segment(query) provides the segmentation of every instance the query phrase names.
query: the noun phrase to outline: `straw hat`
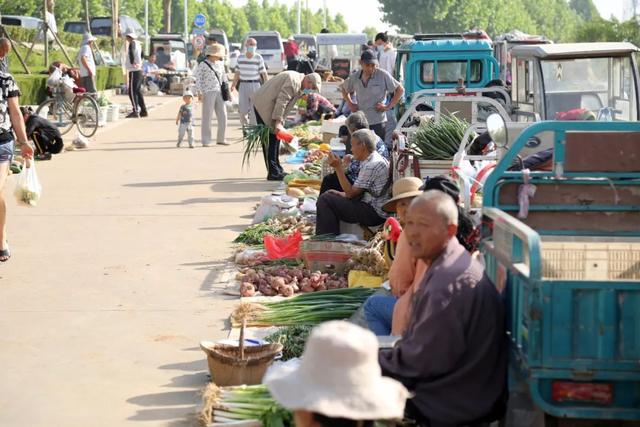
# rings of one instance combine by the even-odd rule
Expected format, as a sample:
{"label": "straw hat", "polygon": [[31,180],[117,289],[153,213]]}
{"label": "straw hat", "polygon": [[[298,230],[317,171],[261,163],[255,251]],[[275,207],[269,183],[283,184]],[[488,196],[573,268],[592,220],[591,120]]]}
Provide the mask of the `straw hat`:
{"label": "straw hat", "polygon": [[313,330],[308,341],[301,361],[296,360],[272,366],[267,372],[263,381],[276,401],[289,410],[305,410],[336,418],[345,418],[353,420],[390,419],[402,418],[409,393],[403,385],[395,380],[382,376],[378,360],[378,342],[373,333],[353,324],[343,321],[330,321],[322,324]]}
{"label": "straw hat", "polygon": [[407,198],[419,196],[424,192],[421,189],[424,183],[420,178],[414,177],[405,177],[394,182],[392,189],[393,198],[383,205],[382,209],[387,212],[395,212],[396,208],[396,204],[399,200]]}
{"label": "straw hat", "polygon": [[215,57],[222,59],[225,57],[225,50],[224,46],[218,43],[207,46],[206,51],[206,56],[210,56]]}

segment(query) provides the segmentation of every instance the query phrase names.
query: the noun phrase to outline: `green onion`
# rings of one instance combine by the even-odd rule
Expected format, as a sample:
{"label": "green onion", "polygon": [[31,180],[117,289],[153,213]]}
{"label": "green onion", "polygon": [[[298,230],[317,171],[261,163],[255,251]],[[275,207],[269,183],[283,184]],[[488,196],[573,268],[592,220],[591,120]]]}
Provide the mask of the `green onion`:
{"label": "green onion", "polygon": [[256,420],[261,421],[264,427],[289,427],[293,425],[293,417],[291,413],[279,405],[272,397],[265,385],[247,385],[231,387],[219,387],[214,384],[209,384],[203,393],[204,407],[200,415],[200,420],[206,425],[213,423],[228,423],[246,420]]}
{"label": "green onion", "polygon": [[251,158],[261,152],[264,148],[268,147],[270,128],[264,125],[260,124],[258,125],[251,125],[243,126],[243,131],[244,151],[242,164],[244,168],[245,163],[248,165]]}
{"label": "green onion", "polygon": [[[442,115],[438,121],[431,121],[421,125],[419,129],[412,135],[409,141],[409,148],[418,159],[429,160],[448,160],[452,159],[459,149],[460,144],[469,125],[465,120],[458,119],[455,115]],[[474,135],[470,135],[471,140]]]}
{"label": "green onion", "polygon": [[338,289],[302,294],[288,299],[275,302],[267,302],[262,304],[244,303],[237,308],[232,315],[233,326],[239,326],[245,318],[248,326],[265,327],[269,326],[316,325],[325,321],[350,318],[360,307],[367,298],[373,294],[374,289],[360,287],[355,288]]}

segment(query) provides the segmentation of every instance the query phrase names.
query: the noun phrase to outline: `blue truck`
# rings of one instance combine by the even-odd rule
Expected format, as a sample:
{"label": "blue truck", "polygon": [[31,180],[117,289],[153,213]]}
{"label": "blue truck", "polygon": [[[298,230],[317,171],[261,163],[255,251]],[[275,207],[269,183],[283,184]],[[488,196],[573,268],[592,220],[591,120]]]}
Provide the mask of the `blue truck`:
{"label": "blue truck", "polygon": [[[533,124],[523,130],[487,180],[483,196],[483,234],[482,247],[487,273],[503,296],[507,309],[507,327],[510,344],[509,384],[512,397],[517,395],[542,422],[536,424],[520,412],[507,417],[506,426],[563,425],[616,426],[640,425],[640,122],[546,121]],[[553,135],[553,159],[547,171],[524,172],[508,170],[529,140],[543,133]],[[506,140],[508,131],[504,123],[497,129],[488,128],[496,140]]]}

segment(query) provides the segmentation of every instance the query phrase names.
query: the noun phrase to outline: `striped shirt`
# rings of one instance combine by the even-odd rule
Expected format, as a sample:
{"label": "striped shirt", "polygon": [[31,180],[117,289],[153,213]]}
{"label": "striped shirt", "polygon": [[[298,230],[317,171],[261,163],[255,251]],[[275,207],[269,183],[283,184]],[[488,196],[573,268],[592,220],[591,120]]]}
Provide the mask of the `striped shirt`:
{"label": "striped shirt", "polygon": [[246,54],[242,54],[238,57],[237,64],[235,71],[239,73],[240,81],[261,81],[261,73],[266,73],[266,68],[262,56],[255,52],[252,58],[248,58]]}

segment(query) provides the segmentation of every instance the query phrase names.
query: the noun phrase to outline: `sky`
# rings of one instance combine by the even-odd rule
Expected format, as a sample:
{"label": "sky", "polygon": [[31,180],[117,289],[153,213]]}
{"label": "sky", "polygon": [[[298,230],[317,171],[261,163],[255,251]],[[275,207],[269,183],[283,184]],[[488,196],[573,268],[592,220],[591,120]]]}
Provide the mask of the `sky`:
{"label": "sky", "polygon": [[[359,32],[367,26],[372,26],[376,28],[380,31],[385,31],[391,28],[389,24],[382,22],[382,14],[379,10],[379,4],[378,0],[325,0],[330,14],[334,15],[338,12],[345,16],[351,32]],[[608,19],[613,15],[621,20],[623,8],[623,0],[593,0],[600,13],[603,17]],[[323,0],[308,0],[309,8],[316,11],[322,7]],[[240,6],[246,4],[246,0],[230,0],[233,5]],[[295,5],[298,0],[279,0],[280,3],[291,5]],[[303,8],[306,0],[302,0]]]}

